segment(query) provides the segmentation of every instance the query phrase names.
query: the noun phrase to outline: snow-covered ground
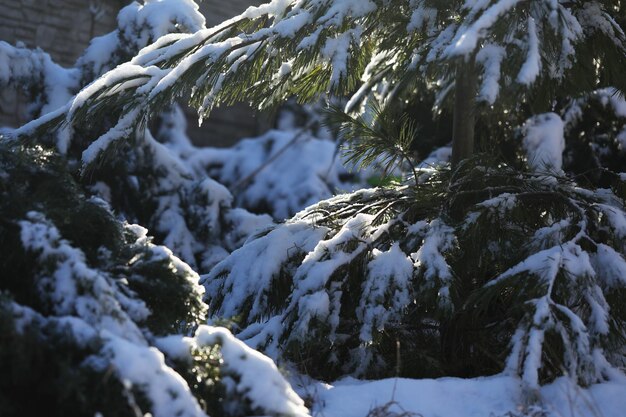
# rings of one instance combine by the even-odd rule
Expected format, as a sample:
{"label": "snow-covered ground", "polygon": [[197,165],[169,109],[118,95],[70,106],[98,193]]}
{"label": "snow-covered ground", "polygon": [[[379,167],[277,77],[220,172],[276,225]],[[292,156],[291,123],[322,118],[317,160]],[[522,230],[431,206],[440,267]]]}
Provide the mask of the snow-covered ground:
{"label": "snow-covered ground", "polygon": [[[512,377],[499,375],[497,376],[469,379],[450,378],[413,380],[398,378],[373,381],[364,381],[348,378],[329,385],[320,383],[307,384],[296,389],[302,396],[313,401],[311,413],[314,417],[433,417],[614,417],[624,417],[626,413],[626,381],[601,383],[582,390],[564,377],[544,387],[538,392],[525,395],[520,379]],[[528,406],[523,399],[534,396],[539,399],[540,406]]]}

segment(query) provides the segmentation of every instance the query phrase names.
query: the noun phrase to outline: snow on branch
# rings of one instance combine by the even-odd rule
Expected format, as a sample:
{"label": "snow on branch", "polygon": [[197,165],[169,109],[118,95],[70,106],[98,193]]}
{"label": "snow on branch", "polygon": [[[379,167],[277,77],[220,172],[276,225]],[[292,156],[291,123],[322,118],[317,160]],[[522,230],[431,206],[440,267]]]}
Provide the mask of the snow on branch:
{"label": "snow on branch", "polygon": [[[621,325],[626,318],[613,307],[625,285],[620,275],[626,266],[626,250],[621,239],[626,223],[622,205],[608,195],[587,193],[561,177],[530,173],[522,174],[509,168],[467,162],[459,168],[463,173],[437,170],[428,182],[415,187],[363,190],[312,205],[281,226],[250,240],[202,278],[212,316],[234,320],[240,338],[275,358],[301,364],[309,371],[319,363],[327,364],[314,374],[324,377],[346,374],[365,376],[385,375],[397,360],[394,340],[401,340],[410,355],[423,355],[407,372],[444,372],[456,361],[491,363],[495,370],[506,361],[506,370],[520,376],[530,388],[566,373],[584,384],[611,378],[621,360],[606,349],[623,333]],[[451,357],[444,356],[447,348],[454,352]],[[608,232],[618,240],[603,238]]]}
{"label": "snow on branch", "polygon": [[[133,119],[138,125],[178,97],[187,96],[203,118],[217,105],[243,101],[264,108],[296,95],[300,101],[311,101],[322,94],[347,95],[359,90],[350,107],[354,107],[381,84],[386,84],[385,94],[395,94],[393,86],[407,82],[417,75],[443,92],[454,75],[448,64],[462,57],[476,59],[484,67],[480,97],[492,105],[504,89],[518,92],[520,85],[527,89],[543,78],[566,83],[566,73],[577,64],[577,49],[597,35],[611,39],[605,46],[623,52],[626,42],[623,31],[597,1],[587,2],[584,8],[573,8],[570,3],[539,0],[528,2],[509,0],[467,2],[463,5],[432,5],[429,1],[402,0],[390,5],[376,1],[350,0],[331,2],[326,0],[272,1],[266,5],[250,8],[240,15],[215,27],[206,29],[193,17],[181,20],[182,27],[195,33],[165,35],[144,49],[127,65],[114,69],[102,80],[93,84],[76,97],[65,121],[71,125],[85,124],[93,109],[115,104],[126,115],[133,109],[142,109]],[[146,11],[146,17],[137,15],[137,21],[147,23],[152,30],[143,45],[155,40],[152,36],[166,32],[161,22]]]}

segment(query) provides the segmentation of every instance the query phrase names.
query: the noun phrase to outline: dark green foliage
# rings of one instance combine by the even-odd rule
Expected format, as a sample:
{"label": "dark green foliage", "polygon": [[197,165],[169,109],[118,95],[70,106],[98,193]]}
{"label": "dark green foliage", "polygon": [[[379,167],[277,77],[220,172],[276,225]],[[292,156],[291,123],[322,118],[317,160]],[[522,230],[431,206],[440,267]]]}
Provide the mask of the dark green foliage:
{"label": "dark green foliage", "polygon": [[45,415],[52,417],[93,417],[97,410],[105,416],[136,417],[135,410],[128,404],[127,395],[139,396],[137,392],[132,393],[107,369],[96,370],[86,362],[90,355],[97,353],[98,345],[81,346],[73,337],[70,331],[60,323],[36,321],[24,325],[18,332],[15,327],[16,321],[9,304],[10,297],[4,293],[0,293],[0,367],[2,374],[0,381],[0,414],[4,417],[19,417]]}
{"label": "dark green foliage", "polygon": [[[314,205],[284,226],[284,232],[300,224],[309,224],[312,234],[322,234],[315,244],[297,242],[280,266],[292,275],[269,276],[254,272],[249,278],[260,282],[258,290],[270,295],[258,299],[254,291],[235,308],[226,305],[231,287],[239,280],[238,251],[205,278],[212,314],[223,315],[226,311],[237,314],[244,329],[242,337],[255,337],[256,344],[281,351],[281,356],[297,364],[304,373],[331,380],[348,373],[369,377],[394,376],[398,363],[401,376],[424,377],[451,375],[467,377],[507,372],[520,374],[530,385],[552,380],[565,373],[576,376],[583,385],[607,377],[607,365],[594,356],[593,349],[602,349],[615,367],[623,362],[625,311],[618,302],[626,284],[611,271],[624,270],[626,250],[623,206],[606,190],[598,192],[582,189],[567,178],[521,171],[483,155],[461,164],[457,170],[442,168],[416,186],[353,193]],[[398,276],[385,284],[384,298],[369,299],[367,283],[383,279],[371,272],[376,257],[393,250],[395,244],[412,263],[412,272],[407,282],[408,299],[399,306],[404,281]],[[330,313],[306,313],[307,296],[326,294],[330,300]],[[241,248],[242,257],[272,243],[272,232]],[[279,319],[285,329],[275,332],[271,324],[259,344],[257,321],[263,321]],[[374,312],[383,307],[389,316],[377,326],[367,311]],[[533,359],[532,336],[540,333],[546,337],[538,346],[539,358]],[[282,309],[270,301],[283,296],[287,287],[293,288]],[[598,316],[598,307],[611,312],[605,328]],[[320,284],[310,281],[307,274],[324,277]],[[336,247],[332,240],[342,235],[348,239]],[[383,274],[395,274],[390,263],[386,270]],[[363,331],[371,332],[371,338],[365,338]],[[538,378],[533,377],[531,369],[538,371]],[[341,297],[335,308],[334,297]]]}
{"label": "dark green foliage", "polygon": [[[157,241],[169,243],[177,254],[193,263],[213,249],[220,257],[226,254],[217,235],[233,231],[228,244],[235,246],[249,233],[236,225],[226,230],[234,220],[221,215],[221,208],[230,209],[230,195],[225,188],[206,178],[197,178],[149,134],[145,119],[123,129],[125,141],[115,141],[87,167],[81,167],[82,153],[132,108],[133,94],[119,94],[113,106],[102,103],[89,111],[80,107],[76,114],[90,118],[89,122],[69,128],[62,117],[36,125],[44,129],[3,130],[0,139],[0,353],[0,417],[41,415],[131,417],[153,414],[157,416],[214,416],[279,415],[274,409],[290,410],[280,417],[309,414],[275,368],[263,375],[284,384],[275,393],[284,397],[272,403],[260,400],[238,386],[241,367],[235,366],[222,373],[221,342],[209,343],[205,336],[213,330],[203,325],[207,306],[203,303],[197,274],[166,247],[154,245],[143,226],[127,224],[138,222],[153,229]],[[118,45],[113,42],[116,34],[108,35],[107,47],[114,50],[109,58],[90,60],[103,45],[97,41],[73,69],[57,68],[45,54],[0,44],[10,57],[9,74],[1,83],[31,87],[38,102],[32,106],[37,112],[52,105],[52,97],[47,97],[49,84],[67,76],[68,85],[55,85],[55,103],[70,97],[82,86],[168,31],[200,30],[204,21],[191,1],[181,5],[170,21],[151,27],[154,20],[144,13],[161,13],[159,3],[133,3],[119,16]],[[52,69],[17,80],[24,68],[42,55]],[[244,223],[252,217],[242,209],[234,217]],[[22,54],[25,61],[13,66],[13,57]],[[67,132],[66,141],[56,141],[59,131]],[[204,330],[202,342],[189,336]],[[234,343],[230,334],[222,334],[223,342]],[[241,347],[250,362],[259,360]]]}
{"label": "dark green foliage", "polygon": [[[565,169],[572,174],[582,183],[596,186],[609,187],[613,182],[611,172],[622,172],[626,170],[626,114],[619,114],[614,107],[612,101],[616,102],[621,98],[615,91],[600,91],[575,101],[570,102],[564,111],[566,115],[571,114],[571,121],[566,132],[567,146],[564,155]],[[623,140],[619,140],[620,135],[623,135]]]}
{"label": "dark green foliage", "polygon": [[223,403],[226,395],[224,386],[220,380],[220,365],[222,360],[220,352],[219,346],[210,346],[206,347],[196,347],[192,348],[189,359],[181,359],[171,358],[170,361],[173,368],[185,379],[194,395],[198,400],[201,407],[210,416],[223,416],[229,414],[225,412]]}
{"label": "dark green foliage", "polygon": [[41,147],[30,148],[1,143],[0,148],[0,171],[3,175],[0,179],[0,242],[3,255],[0,259],[0,274],[3,278],[1,290],[9,290],[18,301],[37,309],[41,308],[35,289],[33,279],[36,266],[21,244],[18,221],[24,219],[29,211],[44,211],[58,228],[81,247],[88,258],[93,262],[97,260],[99,248],[103,247],[110,251],[120,250],[122,235],[121,227],[108,211],[95,203],[89,201],[81,194],[77,185],[68,173],[62,159]]}
{"label": "dark green foliage", "polygon": [[0,258],[0,289],[10,292],[17,301],[45,314],[51,313],[37,293],[34,278],[42,269],[24,249],[21,242],[18,221],[25,219],[28,212],[35,211],[43,213],[59,230],[63,237],[84,252],[89,263],[104,271],[128,280],[130,289],[138,293],[139,297],[145,301],[152,312],[145,324],[156,334],[191,330],[202,320],[204,307],[189,283],[190,270],[177,270],[168,257],[156,256],[148,245],[149,239],[142,243],[136,243],[137,237],[124,230],[123,226],[105,206],[102,201],[87,199],[69,173],[64,159],[42,148],[32,148],[2,143],[0,147],[0,167],[2,174],[0,181],[0,249],[4,255]]}
{"label": "dark green foliage", "polygon": [[[30,147],[2,142],[0,146],[0,250],[3,255],[0,259],[0,368],[3,374],[0,391],[0,416],[26,416],[43,414],[54,416],[93,416],[97,410],[105,415],[136,417],[136,412],[127,398],[133,397],[143,411],[151,409],[138,390],[125,388],[110,370],[90,366],[88,359],[99,352],[101,341],[78,342],[61,321],[55,321],[55,306],[38,285],[40,275],[53,272],[58,266],[51,260],[39,264],[38,254],[23,248],[19,221],[27,218],[27,213],[33,211],[43,213],[57,227],[63,238],[82,251],[89,265],[104,274],[109,274],[119,282],[128,280],[128,296],[137,297],[145,302],[151,313],[141,325],[156,335],[191,331],[203,320],[205,307],[191,283],[191,271],[181,262],[175,266],[170,256],[157,256],[147,237],[141,242],[117,220],[101,200],[87,199],[67,170],[66,163],[61,157],[40,147]],[[37,311],[37,319],[16,330],[10,301]]]}
{"label": "dark green foliage", "polygon": [[152,252],[138,245],[131,245],[131,249],[127,250],[124,259],[129,266],[127,272],[129,288],[141,298],[152,312],[147,319],[145,324],[155,335],[174,334],[188,334],[204,321],[204,312],[206,307],[195,291],[190,288],[188,274],[191,270],[180,270],[181,265],[173,265],[170,259],[157,256]]}
{"label": "dark green foliage", "polygon": [[[465,376],[499,372],[503,369],[512,335],[521,323],[530,327],[535,310],[531,301],[543,297],[548,288],[541,271],[519,273],[491,285],[494,279],[543,250],[574,241],[593,258],[598,245],[610,245],[619,253],[617,262],[623,262],[624,246],[613,239],[622,237],[623,231],[607,223],[603,199],[590,192],[576,189],[576,184],[565,178],[542,177],[518,172],[505,166],[476,164],[472,161],[465,164],[451,177],[441,216],[455,226],[458,249],[446,255],[455,277],[451,291],[454,313],[442,322],[441,345],[447,367],[452,373]],[[608,301],[612,295],[624,290],[605,285],[611,278],[601,269],[596,270],[597,276],[573,276],[564,264],[547,296],[557,304],[565,306],[579,316],[598,345],[603,346],[613,337],[624,340],[623,326],[626,321],[626,315],[614,310],[615,300]],[[546,332],[540,377],[544,381],[551,380],[565,372],[568,366],[563,343],[572,345],[577,336],[565,341],[557,329],[550,329]],[[611,329],[608,335],[595,335],[586,291],[598,284],[605,293],[611,313]],[[497,208],[480,207],[491,198],[511,199]],[[549,230],[566,218],[569,224],[557,233],[548,233],[542,237],[536,233]],[[556,320],[568,329],[568,319],[555,309]],[[585,368],[578,368],[580,381],[588,381]]]}
{"label": "dark green foliage", "polygon": [[[253,256],[237,254],[214,269],[206,279],[212,313],[236,320],[262,348],[274,349],[310,375],[331,379],[347,373],[369,376],[477,376],[508,370],[533,385],[567,374],[586,384],[607,378],[612,366],[623,365],[626,311],[622,306],[624,276],[614,277],[604,261],[619,271],[626,268],[623,224],[612,217],[623,217],[623,178],[602,170],[602,178],[590,178],[585,186],[611,185],[615,191],[578,188],[583,181],[520,171],[522,157],[514,135],[525,120],[539,112],[560,110],[555,97],[583,96],[602,86],[626,90],[620,71],[626,63],[624,32],[611,18],[624,10],[619,2],[551,2],[516,2],[480,31],[477,44],[464,51],[451,36],[458,28],[474,29],[485,9],[459,1],[372,1],[370,10],[350,10],[332,15],[333,1],[307,0],[272,14],[251,11],[223,26],[172,41],[158,41],[149,54],[136,58],[133,75],[120,70],[81,94],[72,110],[50,121],[34,122],[34,129],[18,132],[45,142],[50,127],[73,135],[68,155],[82,166],[83,182],[96,186],[98,179],[113,185],[112,205],[130,219],[152,226],[163,226],[154,212],[178,215],[183,226],[210,236],[209,221],[185,206],[190,200],[210,205],[210,198],[193,200],[194,182],[182,171],[168,170],[145,127],[150,119],[177,98],[186,95],[203,116],[217,105],[245,101],[268,108],[293,95],[303,103],[327,93],[345,97],[359,89],[351,104],[352,110],[376,97],[386,104],[362,109],[372,120],[333,109],[330,118],[351,146],[351,161],[369,163],[381,160],[387,170],[401,162],[411,166],[413,139],[421,133],[437,144],[447,132],[419,126],[420,117],[408,118],[412,103],[419,110],[429,101],[445,121],[458,64],[462,59],[479,60],[480,48],[496,45],[504,52],[496,83],[504,92],[480,99],[478,146],[498,158],[467,160],[436,172],[413,171],[415,185],[358,193],[321,203],[280,228],[305,225],[311,233],[308,239],[294,241],[278,268],[256,268],[243,275],[246,285],[238,286],[229,281],[236,267],[255,262],[272,246],[273,231],[248,243],[266,245]],[[86,199],[61,162],[42,149],[7,147],[8,154],[27,155],[26,174],[10,165],[0,183],[7,197],[0,207],[1,247],[8,254],[0,272],[11,276],[0,288],[44,315],[53,310],[34,288],[37,277],[54,270],[53,260],[33,265],[23,259],[39,255],[21,249],[18,221],[33,210],[44,214],[41,224],[55,225],[65,240],[84,252],[89,265],[115,277],[120,287],[144,301],[153,313],[138,322],[150,336],[189,331],[203,318],[203,307],[182,263],[157,253],[141,236],[126,232],[101,202]],[[220,393],[217,350],[213,347],[191,351],[192,361],[172,360],[208,410],[229,412],[231,403],[214,400]],[[615,152],[618,124],[590,129],[595,116],[568,132],[581,140],[569,147],[572,154],[583,154],[609,134],[608,147]],[[515,78],[531,53],[535,21],[541,34],[538,69],[528,80]],[[411,16],[419,4],[435,7],[438,14],[410,30]],[[409,264],[410,274],[378,268],[377,260],[386,257]],[[601,18],[611,29],[603,33],[586,21],[585,7],[591,5]],[[568,169],[598,170],[622,168],[610,158]],[[570,13],[586,25],[573,41]],[[477,65],[477,83],[487,83],[488,65]],[[107,147],[93,146],[94,137],[111,134]],[[290,18],[295,29],[286,35],[279,26]],[[232,307],[232,297],[259,284]],[[274,320],[266,333],[258,333],[268,319]],[[157,229],[160,238],[167,242],[167,230]],[[189,254],[189,262],[200,261],[197,253]],[[573,43],[563,56],[565,41]]]}
{"label": "dark green foliage", "polygon": [[[92,417],[100,412],[103,416],[135,417],[150,412],[154,415],[220,416],[279,415],[272,407],[279,409],[289,403],[295,415],[307,415],[306,411],[278,372],[263,374],[285,385],[278,395],[285,395],[284,402],[253,407],[249,392],[238,388],[241,367],[229,367],[222,356],[222,343],[236,344],[229,332],[221,331],[219,340],[207,339],[214,329],[203,326],[207,306],[203,303],[197,274],[165,247],[153,245],[146,229],[117,220],[103,200],[87,197],[68,171],[66,160],[52,151],[0,140],[0,250],[4,255],[0,260],[0,415],[10,417],[38,415]],[[250,361],[258,360],[243,347],[235,346]]]}
{"label": "dark green foliage", "polygon": [[[337,107],[330,107],[327,111],[327,122],[329,126],[338,129],[338,138],[343,144],[347,162],[356,166],[363,167],[378,164],[382,166],[383,174],[387,175],[395,168],[402,164],[413,166],[411,147],[419,132],[419,128],[407,113],[400,113],[391,106],[383,107],[374,101],[365,112],[371,120],[366,120],[364,116],[352,117]],[[416,185],[419,181],[416,172],[413,172]]]}

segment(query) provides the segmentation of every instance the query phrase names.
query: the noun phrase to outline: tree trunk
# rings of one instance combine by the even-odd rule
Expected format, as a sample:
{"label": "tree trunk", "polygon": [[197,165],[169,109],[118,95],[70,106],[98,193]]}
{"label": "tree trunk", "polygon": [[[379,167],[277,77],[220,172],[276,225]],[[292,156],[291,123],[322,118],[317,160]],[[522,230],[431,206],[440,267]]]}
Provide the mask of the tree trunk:
{"label": "tree trunk", "polygon": [[462,61],[457,64],[456,75],[455,98],[453,124],[452,156],[451,159],[452,167],[456,167],[460,161],[469,157],[473,154],[474,148],[475,114],[475,102],[477,87],[477,78],[474,58],[472,55],[467,62]]}

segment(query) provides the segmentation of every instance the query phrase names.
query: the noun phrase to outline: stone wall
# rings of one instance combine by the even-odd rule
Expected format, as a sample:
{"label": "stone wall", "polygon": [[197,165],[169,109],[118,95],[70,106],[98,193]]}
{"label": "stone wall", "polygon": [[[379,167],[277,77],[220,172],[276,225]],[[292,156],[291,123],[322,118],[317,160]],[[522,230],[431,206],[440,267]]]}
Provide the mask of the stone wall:
{"label": "stone wall", "polygon": [[[0,40],[13,44],[20,42],[30,48],[38,47],[49,53],[56,62],[64,66],[71,66],[88,44],[92,37],[109,32],[115,25],[115,19],[118,11],[123,2],[118,0],[100,1],[99,7],[92,7],[97,2],[86,0],[0,0]],[[18,126],[26,121],[23,116],[26,99],[17,91],[4,89],[0,93],[0,126]]]}
{"label": "stone wall", "polygon": [[0,0],[0,39],[13,44],[18,41],[22,42],[29,48],[39,47],[49,53],[57,63],[65,66],[73,64],[77,58],[88,44],[91,38],[109,32],[114,26],[118,9],[126,2],[119,0],[96,1],[84,0]]}
{"label": "stone wall", "polygon": [[[130,2],[129,0],[0,0],[0,40],[13,44],[20,42],[30,48],[38,47],[49,53],[56,62],[64,66],[71,66],[87,46],[91,38],[112,31],[116,26],[116,16],[119,9]],[[192,110],[188,110],[189,120],[189,132],[196,143],[217,146],[225,146],[233,143],[241,137],[253,136],[268,127],[267,118],[261,117],[245,105],[238,105],[227,109],[216,109],[201,128],[197,128],[197,118]],[[207,26],[213,26],[243,11],[251,5],[262,4],[262,0],[205,0],[199,5],[207,20]],[[19,116],[23,113],[25,100],[17,91],[0,90],[0,126],[18,126],[25,121]]]}

